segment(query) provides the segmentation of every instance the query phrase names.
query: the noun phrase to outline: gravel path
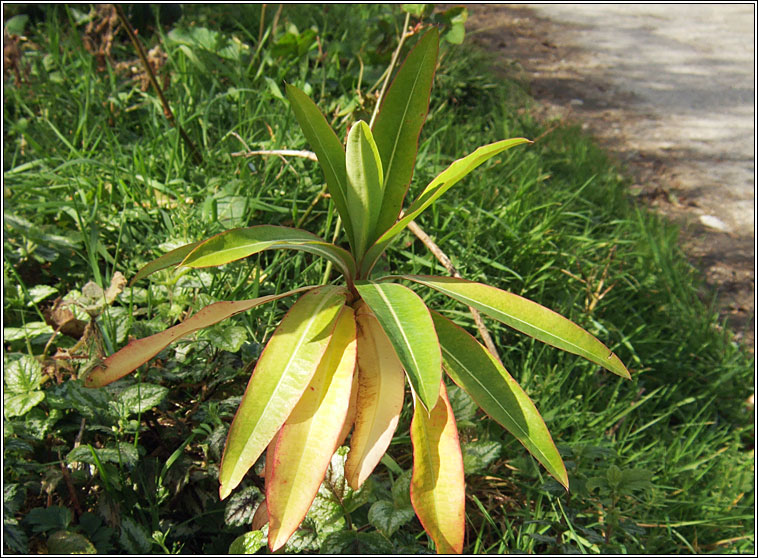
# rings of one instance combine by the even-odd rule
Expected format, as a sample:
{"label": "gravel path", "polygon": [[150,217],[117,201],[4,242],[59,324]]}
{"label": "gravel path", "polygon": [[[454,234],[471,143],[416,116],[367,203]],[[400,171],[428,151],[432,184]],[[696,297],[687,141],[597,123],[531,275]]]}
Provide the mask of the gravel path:
{"label": "gravel path", "polygon": [[684,224],[683,246],[692,262],[702,270],[708,284],[717,291],[721,313],[747,346],[754,346],[755,270],[755,4],[712,4],[607,4],[469,5],[469,40],[501,53],[505,63],[517,62],[530,81],[533,95],[544,104],[545,117],[559,116],[580,121],[628,166],[637,182],[633,190],[639,198]]}

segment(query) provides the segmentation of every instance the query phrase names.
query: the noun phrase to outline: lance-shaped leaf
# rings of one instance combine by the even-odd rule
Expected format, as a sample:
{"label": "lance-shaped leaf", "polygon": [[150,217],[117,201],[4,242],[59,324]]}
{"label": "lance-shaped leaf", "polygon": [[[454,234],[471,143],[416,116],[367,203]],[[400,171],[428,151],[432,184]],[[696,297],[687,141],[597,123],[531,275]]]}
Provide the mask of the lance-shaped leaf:
{"label": "lance-shaped leaf", "polygon": [[195,242],[180,247],[170,251],[142,267],[132,279],[128,285],[132,285],[141,279],[163,269],[180,264],[185,258],[201,242]]}
{"label": "lance-shaped leaf", "polygon": [[229,230],[216,235],[200,243],[181,261],[182,265],[195,268],[222,265],[270,249],[290,249],[303,251],[324,257],[335,263],[346,276],[351,277],[355,275],[356,265],[350,253],[305,230],[271,225],[260,225],[247,228]]}
{"label": "lance-shaped leaf", "polygon": [[465,390],[484,411],[518,439],[535,458],[563,485],[568,489],[568,479],[566,469],[547,427],[533,402],[502,365],[471,335],[437,312],[431,311],[443,353],[443,368],[458,386]]}
{"label": "lance-shaped leaf", "polygon": [[419,135],[427,114],[431,88],[437,60],[439,37],[437,29],[433,27],[422,36],[404,61],[386,94],[373,127],[374,134],[384,170],[385,178],[384,196],[375,236],[370,239],[372,242],[392,225],[398,216],[412,177],[417,152]]}
{"label": "lance-shaped leaf", "polygon": [[345,152],[341,142],[321,112],[312,100],[303,92],[294,86],[286,83],[286,94],[291,103],[292,108],[298,122],[308,142],[316,155],[325,178],[328,191],[342,220],[351,246],[355,249],[353,229],[353,225],[348,209],[346,194],[347,190],[347,182]]}
{"label": "lance-shaped leaf", "polygon": [[272,462],[267,462],[266,483],[266,499],[269,517],[269,547],[273,552],[283,546],[305,517],[317,493],[338,443],[338,439],[347,413],[356,358],[356,324],[352,308],[345,306],[340,315],[328,346],[310,383],[277,436]]}
{"label": "lance-shaped leaf", "polygon": [[358,385],[354,429],[345,466],[345,477],[352,490],[358,490],[370,475],[385,453],[396,429],[403,406],[404,392],[404,375],[402,366],[391,343],[375,316],[365,304],[360,304],[355,315],[358,326],[358,348],[357,365]]}
{"label": "lance-shaped leaf", "polygon": [[440,382],[439,400],[428,416],[416,399],[411,428],[411,440],[413,448],[413,469],[410,492],[411,502],[422,525],[434,542],[439,554],[461,553],[465,535],[465,488],[463,463],[456,424],[443,382]]}
{"label": "lance-shaped leaf", "polygon": [[348,409],[342,429],[338,438],[337,448],[343,445],[353,428],[357,411],[357,396],[359,389],[359,377],[356,360],[356,368],[354,372],[349,401]]}
{"label": "lance-shaped leaf", "polygon": [[150,360],[171,343],[200,329],[210,326],[234,315],[271,301],[315,288],[311,286],[301,288],[280,294],[239,301],[225,301],[217,302],[205,307],[183,322],[164,331],[142,339],[132,341],[120,350],[108,357],[101,363],[92,369],[84,380],[85,386],[94,388],[106,385],[130,373]]}
{"label": "lance-shaped leaf", "polygon": [[433,322],[428,309],[420,297],[404,286],[392,283],[360,282],[356,287],[360,295],[375,315],[392,344],[413,388],[427,410],[435,406],[439,393],[439,384],[441,376],[441,353]]}
{"label": "lance-shaped leaf", "polygon": [[371,130],[365,122],[359,120],[352,127],[348,135],[346,151],[347,192],[346,196],[348,208],[353,224],[356,243],[354,249],[357,259],[363,254],[376,225],[381,207],[382,201],[383,172],[382,165]]}
{"label": "lance-shaped leaf", "polygon": [[510,148],[531,141],[524,138],[514,138],[497,142],[480,147],[470,154],[453,162],[447,169],[434,178],[408,209],[403,217],[382,234],[376,242],[368,251],[363,261],[362,270],[365,276],[391,240],[405,228],[414,219],[448,190],[476,168],[494,156]]}
{"label": "lance-shaped leaf", "polygon": [[347,293],[345,288],[326,286],[312,290],[301,297],[293,306],[275,331],[259,359],[234,418],[226,442],[219,475],[221,500],[225,497],[238,485],[291,413],[314,374],[329,343],[339,313],[345,302]]}
{"label": "lance-shaped leaf", "polygon": [[401,277],[433,288],[501,322],[538,340],[558,348],[585,358],[624,378],[630,378],[629,372],[617,356],[591,334],[576,324],[553,311],[530,300],[488,285],[457,278],[447,277],[407,275]]}

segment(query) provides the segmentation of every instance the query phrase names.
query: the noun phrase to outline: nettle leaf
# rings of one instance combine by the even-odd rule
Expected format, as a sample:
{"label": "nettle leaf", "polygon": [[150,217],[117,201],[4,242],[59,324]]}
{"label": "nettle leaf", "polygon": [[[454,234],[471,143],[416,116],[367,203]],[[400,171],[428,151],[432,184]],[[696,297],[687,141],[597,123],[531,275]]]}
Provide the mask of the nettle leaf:
{"label": "nettle leaf", "polygon": [[248,486],[238,492],[230,497],[225,507],[224,518],[225,524],[232,527],[237,527],[250,524],[257,509],[263,498],[261,491],[256,486]]}
{"label": "nettle leaf", "polygon": [[66,530],[62,530],[51,534],[47,540],[48,553],[53,554],[59,554],[63,555],[74,554],[96,554],[97,550],[93,544],[85,537],[78,533]]}
{"label": "nettle leaf", "polygon": [[590,333],[561,315],[537,303],[514,294],[488,285],[451,277],[407,275],[401,277],[409,280],[431,287],[513,328],[552,346],[583,357],[622,377],[630,379],[629,372],[618,357]]}
{"label": "nettle leaf", "polygon": [[379,500],[373,504],[369,510],[368,517],[369,523],[378,529],[388,538],[389,538],[401,527],[413,519],[415,512],[411,506],[398,508],[392,501],[386,500]]}
{"label": "nettle leaf", "polygon": [[121,531],[119,538],[119,542],[124,549],[130,554],[145,554],[149,553],[152,547],[152,541],[147,530],[141,525],[137,524],[134,520],[129,517],[122,517],[120,525]]}
{"label": "nettle leaf", "polygon": [[204,335],[214,347],[220,350],[235,353],[239,351],[248,338],[247,331],[244,327],[232,325],[216,325],[206,330]]}
{"label": "nettle leaf", "polygon": [[320,549],[319,553],[330,555],[343,554],[356,556],[364,554],[378,556],[389,556],[395,553],[393,545],[379,533],[371,532],[361,532],[353,530],[346,530],[333,533],[326,538]]}
{"label": "nettle leaf", "polygon": [[462,444],[462,451],[465,474],[472,474],[481,473],[485,471],[489,464],[496,460],[500,456],[500,452],[502,447],[501,443],[494,441],[486,441],[478,440]]}
{"label": "nettle leaf", "polygon": [[161,404],[168,394],[168,388],[154,384],[144,383],[139,383],[126,388],[118,394],[116,401],[110,403],[119,412],[122,417],[127,418],[134,414],[142,413]]}
{"label": "nettle leaf", "polygon": [[443,352],[444,369],[457,385],[466,391],[484,411],[518,439],[535,458],[558,480],[567,488],[568,480],[566,470],[560,455],[541,416],[529,397],[501,364],[472,336],[451,321],[436,312],[431,312]]}
{"label": "nettle leaf", "polygon": [[266,536],[261,530],[254,530],[246,533],[236,538],[231,544],[229,548],[229,554],[233,555],[250,554],[254,554],[266,545]]}
{"label": "nettle leaf", "polygon": [[122,442],[115,445],[110,445],[103,448],[96,449],[89,445],[80,446],[73,449],[66,455],[66,461],[70,464],[78,462],[92,464],[96,464],[95,455],[100,462],[108,462],[120,464],[131,467],[137,464],[139,457],[138,450],[131,444]]}
{"label": "nettle leaf", "polygon": [[25,517],[23,522],[31,526],[33,533],[40,533],[64,529],[68,527],[73,519],[73,514],[70,509],[59,506],[50,506],[46,508],[33,508]]}
{"label": "nettle leaf", "polygon": [[419,135],[427,114],[431,89],[438,56],[439,32],[433,27],[422,36],[403,62],[384,98],[372,130],[384,170],[385,184],[381,210],[376,227],[376,234],[370,240],[372,242],[392,225],[400,213],[405,196],[411,181],[417,153]]}
{"label": "nettle leaf", "polygon": [[429,311],[421,298],[408,288],[394,283],[361,282],[356,284],[358,292],[377,318],[390,341],[408,376],[410,382],[424,407],[428,409],[433,408],[439,395],[439,384],[442,372],[440,347]]}
{"label": "nettle leaf", "polygon": [[313,289],[301,297],[292,307],[275,331],[259,359],[236,414],[229,432],[219,475],[221,499],[227,497],[241,480],[279,430],[296,405],[314,374],[328,345],[340,311],[345,303],[347,292],[344,288],[325,286]]}

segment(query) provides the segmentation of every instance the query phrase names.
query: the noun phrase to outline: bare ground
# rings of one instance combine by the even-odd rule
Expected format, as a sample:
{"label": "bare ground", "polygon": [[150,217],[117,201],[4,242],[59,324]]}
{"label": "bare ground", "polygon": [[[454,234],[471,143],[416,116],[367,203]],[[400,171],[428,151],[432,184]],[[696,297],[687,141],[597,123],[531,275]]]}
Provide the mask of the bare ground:
{"label": "bare ground", "polygon": [[702,174],[722,183],[729,178],[723,155],[694,150],[689,142],[662,142],[655,128],[664,125],[654,111],[646,110],[635,94],[614,84],[593,53],[571,41],[572,26],[541,17],[525,5],[469,5],[468,40],[498,54],[507,73],[519,72],[530,82],[531,93],[540,104],[540,116],[547,120],[557,117],[580,123],[621,162],[634,179],[633,190],[639,200],[682,225],[681,244],[691,263],[702,272],[706,286],[701,296],[708,301],[715,294],[720,316],[735,333],[735,339],[753,352],[755,336],[755,252],[753,190],[746,201],[743,187],[742,199],[737,201],[738,212],[727,213],[724,192],[702,183]]}

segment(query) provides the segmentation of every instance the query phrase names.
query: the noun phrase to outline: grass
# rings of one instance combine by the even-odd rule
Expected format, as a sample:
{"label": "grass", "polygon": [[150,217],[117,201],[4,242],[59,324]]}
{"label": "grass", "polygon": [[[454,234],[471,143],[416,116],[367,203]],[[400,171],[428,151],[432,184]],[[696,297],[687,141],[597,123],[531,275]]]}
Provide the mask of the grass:
{"label": "grass", "polygon": [[[307,149],[279,88],[285,79],[310,92],[343,134],[350,122],[374,108],[367,92],[381,78],[403,15],[386,6],[286,6],[278,16],[272,6],[187,6],[175,29],[139,34],[151,47],[160,44],[168,57],[159,75],[171,77],[166,93],[176,117],[202,151],[203,165],[195,165],[178,132],[167,123],[155,95],[85,50],[81,37],[86,23],[73,8],[50,9],[45,20],[26,29],[21,85],[6,77],[4,121],[4,334],[6,385],[24,397],[41,390],[45,399],[13,417],[7,398],[4,426],[5,538],[8,551],[56,550],[50,536],[57,530],[89,539],[99,552],[224,552],[247,528],[263,482],[253,476],[231,502],[218,503],[216,478],[225,432],[261,346],[286,309],[287,302],[265,305],[171,348],[138,374],[107,390],[87,391],[72,380],[100,352],[107,355],[129,339],[157,332],[212,300],[246,298],[320,282],[327,270],[323,261],[296,253],[262,255],[220,270],[175,274],[167,271],[123,291],[112,305],[96,311],[91,333],[81,342],[43,327],[54,298],[77,298],[89,280],[107,288],[117,271],[130,278],[140,266],[172,247],[230,228],[264,223],[297,225],[331,240],[337,218],[322,190],[321,172],[309,160],[231,156],[246,149]],[[572,490],[566,493],[540,470],[517,442],[472,409],[464,394],[452,395],[467,461],[467,552],[592,553],[749,553],[754,551],[753,427],[744,402],[751,392],[753,361],[697,293],[701,281],[679,250],[676,229],[629,200],[624,173],[576,127],[535,121],[524,85],[492,76],[487,56],[465,46],[444,48],[413,185],[418,188],[452,160],[485,143],[512,136],[540,138],[533,146],[508,151],[449,193],[418,220],[464,275],[531,298],[569,317],[603,340],[631,368],[633,381],[617,379],[584,362],[488,321],[505,366],[535,400],[566,460]],[[379,467],[367,489],[336,509],[325,500],[290,550],[317,550],[348,518],[358,533],[378,533],[369,510],[401,481],[391,468]],[[387,265],[409,273],[445,273],[419,241],[407,232],[388,254]],[[387,537],[359,539],[363,547],[384,552],[419,552],[428,546],[417,519]],[[388,454],[402,473],[411,467],[407,410]],[[23,389],[8,381],[23,354],[36,356],[41,365],[36,386],[29,371]],[[433,304],[474,332],[466,311],[440,297]],[[130,43],[118,39],[110,55],[115,63],[136,59]],[[89,323],[90,316],[75,308],[76,318]]]}

